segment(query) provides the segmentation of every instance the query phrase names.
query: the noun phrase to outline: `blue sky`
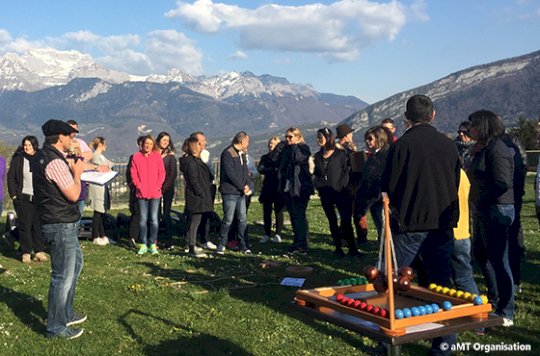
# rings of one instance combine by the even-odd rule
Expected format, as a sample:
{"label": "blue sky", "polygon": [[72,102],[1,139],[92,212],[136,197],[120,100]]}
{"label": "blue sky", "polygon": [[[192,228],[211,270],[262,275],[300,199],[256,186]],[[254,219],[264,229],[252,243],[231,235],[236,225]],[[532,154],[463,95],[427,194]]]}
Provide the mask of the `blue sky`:
{"label": "blue sky", "polygon": [[153,73],[164,74],[173,67],[195,75],[213,75],[223,72],[248,70],[258,75],[269,74],[286,78],[292,82],[313,85],[317,91],[356,96],[372,104],[398,92],[425,84],[465,68],[540,50],[540,0],[444,0],[378,1],[374,0],[306,1],[221,1],[201,0],[193,1],[144,0],[44,1],[25,0],[21,1],[2,1],[0,5],[0,56],[10,51],[21,54],[34,47],[51,47],[63,50],[73,49],[89,54],[98,62],[112,69],[142,75]]}

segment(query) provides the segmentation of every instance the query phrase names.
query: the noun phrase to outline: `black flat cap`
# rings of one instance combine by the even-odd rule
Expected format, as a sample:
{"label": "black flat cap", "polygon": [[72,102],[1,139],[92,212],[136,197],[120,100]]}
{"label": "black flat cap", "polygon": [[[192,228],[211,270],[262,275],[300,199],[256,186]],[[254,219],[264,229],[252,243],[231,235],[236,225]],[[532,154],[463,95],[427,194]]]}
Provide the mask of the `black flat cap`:
{"label": "black flat cap", "polygon": [[46,122],[42,125],[42,131],[45,136],[50,136],[63,134],[64,135],[69,135],[72,133],[78,133],[78,130],[77,130],[64,121],[51,119]]}

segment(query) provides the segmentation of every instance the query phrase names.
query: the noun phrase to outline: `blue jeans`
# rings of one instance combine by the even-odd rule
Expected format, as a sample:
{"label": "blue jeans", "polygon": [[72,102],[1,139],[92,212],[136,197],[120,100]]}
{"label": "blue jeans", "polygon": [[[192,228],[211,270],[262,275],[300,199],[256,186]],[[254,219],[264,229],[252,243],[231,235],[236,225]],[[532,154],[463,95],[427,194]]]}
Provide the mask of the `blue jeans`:
{"label": "blue jeans", "polygon": [[[395,235],[393,239],[397,263],[399,267],[404,266],[411,266],[417,255],[421,260],[425,271],[427,275],[427,281],[440,285],[447,285],[450,279],[450,257],[452,253],[454,241],[454,237],[452,228],[447,230],[432,230],[428,231],[400,233]],[[451,350],[442,351],[440,346],[442,342],[452,345],[456,343],[457,339],[456,334],[439,337],[433,339],[430,355],[449,355]]]}
{"label": "blue jeans", "polygon": [[246,201],[246,197],[242,195],[226,195],[222,195],[222,202],[224,216],[223,217],[220,230],[220,238],[219,245],[225,247],[227,244],[229,231],[235,215],[237,219],[237,227],[238,231],[237,234],[239,241],[241,250],[246,250],[248,247],[245,237],[245,233],[247,225]]}
{"label": "blue jeans", "polygon": [[51,281],[49,289],[48,298],[47,334],[56,335],[62,332],[67,328],[66,324],[70,321],[74,319],[73,302],[78,278],[83,266],[83,256],[80,247],[77,234],[78,228],[78,223],[69,223],[47,224],[42,225],[42,232],[45,242],[49,245],[51,260]]}
{"label": "blue jeans", "polygon": [[[139,237],[140,243],[145,245],[150,244],[156,244],[157,240],[159,224],[158,226],[158,213],[159,209],[160,199],[137,199],[140,213],[139,230]],[[148,229],[150,233],[148,237]]]}
{"label": "blue jeans", "polygon": [[473,294],[479,294],[477,286],[474,280],[471,262],[471,241],[469,237],[465,239],[455,239],[453,251],[451,258],[452,275],[456,289],[472,293]]}
{"label": "blue jeans", "polygon": [[500,315],[509,319],[513,319],[514,309],[514,301],[513,278],[509,262],[508,252],[509,240],[509,231],[510,227],[513,222],[515,213],[514,206],[510,204],[493,205],[485,209],[477,211],[475,215],[476,223],[475,229],[477,234],[474,249],[474,254],[488,286],[488,296],[495,305],[495,312]]}

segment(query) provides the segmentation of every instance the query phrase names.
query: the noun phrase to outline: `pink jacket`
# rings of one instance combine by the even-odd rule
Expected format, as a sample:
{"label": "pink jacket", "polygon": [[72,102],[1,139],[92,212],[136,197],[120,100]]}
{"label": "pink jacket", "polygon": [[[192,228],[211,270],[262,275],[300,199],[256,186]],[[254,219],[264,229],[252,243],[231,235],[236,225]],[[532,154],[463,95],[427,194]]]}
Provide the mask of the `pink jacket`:
{"label": "pink jacket", "polygon": [[152,151],[147,157],[140,152],[133,155],[131,168],[130,171],[132,181],[136,189],[136,197],[142,199],[158,199],[162,197],[161,189],[165,178],[165,170],[163,160],[160,153],[157,151]]}

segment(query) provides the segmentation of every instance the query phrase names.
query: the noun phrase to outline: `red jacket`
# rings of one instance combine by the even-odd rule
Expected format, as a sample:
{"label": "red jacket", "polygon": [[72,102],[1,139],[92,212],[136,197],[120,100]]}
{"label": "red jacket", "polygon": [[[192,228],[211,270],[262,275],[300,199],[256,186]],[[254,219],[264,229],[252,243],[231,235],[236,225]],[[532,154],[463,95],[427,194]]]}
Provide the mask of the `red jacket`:
{"label": "red jacket", "polygon": [[140,152],[133,155],[131,169],[130,167],[131,178],[136,190],[136,197],[142,199],[158,199],[162,197],[162,193],[161,189],[165,178],[165,170],[163,160],[160,153],[157,151],[153,151],[147,156]]}

